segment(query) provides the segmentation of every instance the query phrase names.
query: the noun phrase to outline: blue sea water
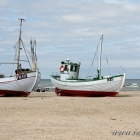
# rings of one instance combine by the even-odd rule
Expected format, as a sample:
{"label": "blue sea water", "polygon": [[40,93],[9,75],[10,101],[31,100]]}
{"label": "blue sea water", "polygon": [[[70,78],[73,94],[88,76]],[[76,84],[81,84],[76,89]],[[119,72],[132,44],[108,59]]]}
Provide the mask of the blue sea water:
{"label": "blue sea water", "polygon": [[[126,79],[125,82],[124,87],[120,90],[125,91],[140,91],[140,79]],[[47,91],[52,91],[50,92],[54,91],[54,86],[51,81],[51,79],[41,79],[40,84],[39,82],[38,88],[48,88],[49,90]],[[129,85],[131,83],[137,83],[138,87],[125,87],[125,85]]]}
{"label": "blue sea water", "polygon": [[48,87],[48,91],[54,91],[55,86],[52,84],[51,79],[41,79],[39,84],[37,88],[40,89],[47,89]]}

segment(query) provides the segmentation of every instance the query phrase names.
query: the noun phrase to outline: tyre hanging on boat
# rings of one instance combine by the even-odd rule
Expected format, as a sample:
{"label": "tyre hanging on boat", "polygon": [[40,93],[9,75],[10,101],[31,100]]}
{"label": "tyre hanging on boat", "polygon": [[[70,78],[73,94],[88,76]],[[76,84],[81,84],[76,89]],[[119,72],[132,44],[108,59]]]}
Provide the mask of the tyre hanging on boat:
{"label": "tyre hanging on boat", "polygon": [[64,66],[62,64],[60,67],[60,72],[64,72]]}

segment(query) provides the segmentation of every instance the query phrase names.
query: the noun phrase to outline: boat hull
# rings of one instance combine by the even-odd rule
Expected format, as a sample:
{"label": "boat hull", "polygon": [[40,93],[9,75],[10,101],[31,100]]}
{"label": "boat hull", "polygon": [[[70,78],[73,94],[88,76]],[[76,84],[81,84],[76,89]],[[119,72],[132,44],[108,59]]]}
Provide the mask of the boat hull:
{"label": "boat hull", "polygon": [[35,84],[32,90],[35,90],[37,87],[41,79],[41,74],[42,73],[38,72],[36,77],[37,77]]}
{"label": "boat hull", "polygon": [[88,81],[72,80],[62,81],[51,76],[51,80],[53,84],[54,84],[56,88],[55,89],[56,94],[62,96],[77,96],[94,97],[100,97],[109,96],[113,97],[117,95],[123,86],[125,79],[125,74],[118,76],[114,76],[112,81],[108,81],[107,79],[96,80]]}
{"label": "boat hull", "polygon": [[114,97],[120,92],[110,92],[96,91],[89,91],[75,90],[61,90],[57,88],[55,88],[55,92],[57,95],[64,96],[75,96],[90,97],[104,97],[107,96]]}
{"label": "boat hull", "polygon": [[14,91],[10,90],[12,91],[8,90],[0,90],[0,97],[13,97],[11,96],[20,97],[27,97],[30,93],[31,92],[18,91]]}
{"label": "boat hull", "polygon": [[19,79],[18,80],[17,76],[2,78],[0,78],[0,94],[1,98],[3,96],[25,96],[25,97],[29,95],[33,89],[36,83],[38,73],[37,71],[35,72],[28,73],[26,78],[22,79],[23,78]]}

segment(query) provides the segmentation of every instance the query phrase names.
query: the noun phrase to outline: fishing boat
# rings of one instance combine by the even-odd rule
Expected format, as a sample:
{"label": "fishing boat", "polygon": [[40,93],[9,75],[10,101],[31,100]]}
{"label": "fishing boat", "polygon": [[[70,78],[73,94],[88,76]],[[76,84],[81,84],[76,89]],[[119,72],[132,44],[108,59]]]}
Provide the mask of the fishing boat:
{"label": "fishing boat", "polygon": [[[14,62],[0,62],[1,65],[6,64],[11,64],[16,65],[16,68],[13,75],[7,76],[6,76],[2,74],[0,76],[0,96],[25,96],[25,97],[29,95],[33,89],[35,89],[38,85],[40,81],[41,77],[41,73],[39,71],[37,64],[36,50],[35,45],[37,43],[32,43],[32,40],[31,43],[31,52],[30,56],[32,57],[32,62],[33,68],[30,63],[27,49],[26,49],[21,37],[22,31],[21,29],[23,21],[26,21],[22,18],[20,18],[20,29],[18,41],[14,47],[16,49],[15,54]],[[25,52],[26,60],[22,60],[21,57],[21,50],[22,50]],[[26,62],[28,62],[29,66],[29,67],[22,68],[22,65],[23,61]]]}
{"label": "fishing boat", "polygon": [[139,87],[137,83],[130,83],[130,84],[125,86],[125,87],[129,87],[134,88]]}
{"label": "fishing boat", "polygon": [[51,80],[52,82],[55,86],[55,92],[57,95],[64,96],[76,96],[95,97],[100,97],[109,96],[113,97],[117,95],[123,86],[125,81],[125,73],[119,74],[112,76],[101,76],[101,62],[102,48],[103,34],[100,39],[99,56],[99,62],[97,72],[97,76],[91,79],[86,79],[88,78],[83,79],[79,78],[79,74],[81,62],[77,63],[70,62],[70,61],[68,58],[66,61],[62,61],[61,63],[60,70],[60,75],[51,75]]}

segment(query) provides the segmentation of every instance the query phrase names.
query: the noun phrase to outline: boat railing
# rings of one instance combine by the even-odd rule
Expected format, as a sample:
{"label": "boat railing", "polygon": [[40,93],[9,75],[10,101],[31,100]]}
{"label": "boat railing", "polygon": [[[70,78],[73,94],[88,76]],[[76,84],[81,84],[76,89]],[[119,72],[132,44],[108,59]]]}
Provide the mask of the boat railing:
{"label": "boat railing", "polygon": [[59,80],[60,78],[60,76],[58,75],[52,75],[52,77]]}

